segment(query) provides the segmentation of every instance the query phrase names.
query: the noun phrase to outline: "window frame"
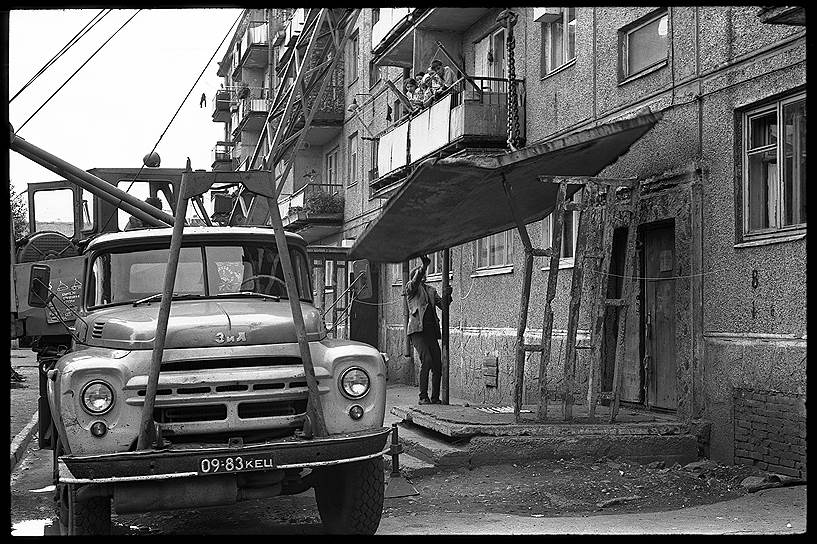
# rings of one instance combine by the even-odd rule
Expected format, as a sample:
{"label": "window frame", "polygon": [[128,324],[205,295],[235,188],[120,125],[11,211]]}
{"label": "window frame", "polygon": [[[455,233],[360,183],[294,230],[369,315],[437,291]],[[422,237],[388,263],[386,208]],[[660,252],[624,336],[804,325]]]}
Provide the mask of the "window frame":
{"label": "window frame", "polygon": [[[487,236],[474,241],[472,245],[473,249],[474,267],[476,272],[484,271],[503,270],[513,267],[513,262],[514,255],[513,246],[514,240],[513,235],[514,229],[508,229],[508,230],[493,234]],[[484,243],[489,244],[498,236],[504,236],[505,248],[505,255],[504,262],[500,263],[494,263],[484,264],[480,262],[480,243],[484,241]],[[490,249],[488,253],[490,261]]]}
{"label": "window frame", "polygon": [[[560,19],[557,21],[540,23],[540,78],[543,79],[566,68],[571,65],[575,64],[576,58],[576,30],[578,30],[578,15],[575,7],[560,7]],[[562,59],[562,63],[557,66],[552,66],[552,58],[554,25],[558,23],[562,24],[564,28],[562,32],[561,45]],[[573,11],[573,21],[575,21],[575,28],[573,36],[573,47],[572,56],[568,59],[569,49],[569,41],[570,33],[566,30],[569,26],[569,21],[567,17],[571,8]]]}
{"label": "window frame", "polygon": [[359,33],[355,31],[355,34],[349,38],[346,59],[346,75],[347,87],[350,86],[356,82],[358,78],[359,62],[360,53],[359,44]]}
{"label": "window frame", "polygon": [[[338,167],[340,146],[336,146],[325,155],[325,175],[326,183],[330,185],[341,185],[338,181],[339,176]],[[330,163],[334,162],[333,168],[330,168]]]}
{"label": "window frame", "polygon": [[[666,7],[655,11],[622,28],[619,32],[619,46],[620,50],[619,59],[619,78],[621,84],[656,70],[668,64],[671,37],[671,33],[669,15],[669,11]],[[666,53],[664,57],[657,61],[643,67],[635,72],[629,73],[629,55],[630,49],[629,40],[630,36],[647,26],[656,21],[660,21],[662,17],[667,17],[667,22]]]}
{"label": "window frame", "polygon": [[358,132],[356,131],[349,136],[348,135],[347,144],[348,145],[347,152],[347,174],[348,176],[346,186],[349,187],[356,185],[359,181],[358,176],[358,172],[360,165],[358,160],[359,150],[359,139]]}
{"label": "window frame", "polygon": [[[564,257],[560,256],[558,268],[561,269],[574,267],[578,233],[578,224],[580,211],[573,209],[571,226],[572,230],[572,255],[568,257]],[[553,216],[552,212],[542,220],[542,227],[541,239],[542,247],[548,248],[552,248]],[[580,202],[582,198],[582,192],[585,189],[580,189],[565,201],[568,202]],[[546,271],[550,269],[550,261],[548,257],[545,263],[541,270]],[[562,236],[562,250],[564,250],[564,230]],[[549,236],[544,235],[547,232]],[[563,230],[565,225],[563,224]]]}
{"label": "window frame", "polygon": [[[785,140],[783,114],[785,106],[806,99],[808,95],[804,90],[785,97],[781,97],[773,101],[762,105],[747,109],[739,114],[742,123],[741,132],[742,141],[740,150],[741,156],[741,201],[740,205],[742,210],[741,227],[742,241],[751,241],[781,237],[805,231],[807,227],[807,221],[791,225],[783,225],[785,215],[784,180],[785,159],[784,154]],[[750,223],[750,191],[749,156],[769,151],[774,147],[777,166],[777,174],[775,216],[776,224],[762,229],[751,230]],[[776,118],[776,143],[751,148],[751,120],[774,111]]]}

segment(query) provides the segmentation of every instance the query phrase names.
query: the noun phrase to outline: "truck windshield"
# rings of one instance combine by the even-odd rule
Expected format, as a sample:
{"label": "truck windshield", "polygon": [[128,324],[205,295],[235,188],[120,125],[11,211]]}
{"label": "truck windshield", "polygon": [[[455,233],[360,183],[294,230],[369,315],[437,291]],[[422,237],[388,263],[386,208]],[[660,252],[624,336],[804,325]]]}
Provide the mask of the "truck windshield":
{"label": "truck windshield", "polygon": [[[230,293],[256,293],[283,298],[288,298],[284,275],[276,247],[259,244],[236,245],[188,245],[181,248],[174,289],[174,293],[190,296],[213,297],[226,295]],[[89,285],[88,306],[93,307],[115,304],[131,303],[162,292],[169,255],[169,248],[134,250],[118,248],[110,251],[97,254],[92,261]],[[306,256],[301,250],[289,249],[300,300],[311,301],[311,291]]]}

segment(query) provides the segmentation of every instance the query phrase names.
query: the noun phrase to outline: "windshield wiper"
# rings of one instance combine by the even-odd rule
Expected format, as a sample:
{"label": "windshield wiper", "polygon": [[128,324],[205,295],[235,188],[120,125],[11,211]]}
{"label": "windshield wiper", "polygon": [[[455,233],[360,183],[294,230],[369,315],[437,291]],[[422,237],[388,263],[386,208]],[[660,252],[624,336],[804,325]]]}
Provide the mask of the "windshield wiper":
{"label": "windshield wiper", "polygon": [[276,295],[272,295],[250,291],[240,291],[238,292],[219,293],[214,296],[218,297],[239,296],[255,296],[270,299],[276,301],[280,301],[281,297]]}
{"label": "windshield wiper", "polygon": [[[160,292],[155,294],[136,301],[132,303],[134,308],[140,304],[152,302],[157,299],[161,299],[163,293]],[[204,296],[200,294],[182,293],[173,293],[172,297],[173,299],[182,298],[199,298]]]}

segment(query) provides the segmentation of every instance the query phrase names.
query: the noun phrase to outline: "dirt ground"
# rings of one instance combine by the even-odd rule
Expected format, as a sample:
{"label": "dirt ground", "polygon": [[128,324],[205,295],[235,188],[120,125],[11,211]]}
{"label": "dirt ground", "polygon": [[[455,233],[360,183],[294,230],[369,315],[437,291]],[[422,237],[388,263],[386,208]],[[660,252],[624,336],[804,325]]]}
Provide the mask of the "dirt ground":
{"label": "dirt ground", "polygon": [[662,467],[661,462],[643,466],[618,459],[567,459],[555,461],[480,467],[469,470],[464,468],[413,479],[412,483],[421,494],[415,496],[387,499],[383,516],[410,515],[446,512],[457,513],[482,511],[538,517],[545,517],[664,511],[714,503],[739,497],[748,493],[741,483],[747,476],[764,475],[762,471],[744,465],[722,466],[710,461],[699,462],[685,466]]}

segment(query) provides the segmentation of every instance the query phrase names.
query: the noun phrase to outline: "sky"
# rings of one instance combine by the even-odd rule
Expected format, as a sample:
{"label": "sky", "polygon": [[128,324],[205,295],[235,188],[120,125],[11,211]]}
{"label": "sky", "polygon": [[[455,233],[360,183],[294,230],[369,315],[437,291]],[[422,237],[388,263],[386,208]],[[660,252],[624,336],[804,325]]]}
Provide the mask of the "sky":
{"label": "sky", "polygon": [[[212,122],[212,100],[222,81],[216,73],[233,33],[218,47],[240,13],[240,9],[215,8],[187,9],[145,9],[140,12],[106,45],[26,124],[21,126],[71,74],[137,10],[133,9],[115,9],[109,14],[9,105],[9,121],[20,136],[30,143],[82,169],[140,167],[144,156],[150,152],[217,47],[218,52],[157,147],[162,167],[184,168],[189,156],[193,169],[211,170],[213,146],[223,138],[224,124]],[[25,83],[101,10],[97,9],[48,9],[44,10],[11,10],[9,21],[9,98],[13,97]],[[27,183],[61,179],[57,175],[10,150],[10,179],[18,192],[24,190]],[[199,107],[202,93],[206,95],[207,107]]]}

